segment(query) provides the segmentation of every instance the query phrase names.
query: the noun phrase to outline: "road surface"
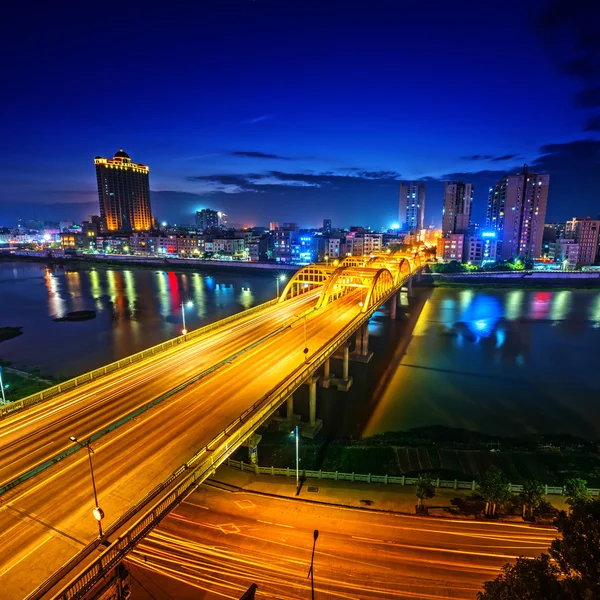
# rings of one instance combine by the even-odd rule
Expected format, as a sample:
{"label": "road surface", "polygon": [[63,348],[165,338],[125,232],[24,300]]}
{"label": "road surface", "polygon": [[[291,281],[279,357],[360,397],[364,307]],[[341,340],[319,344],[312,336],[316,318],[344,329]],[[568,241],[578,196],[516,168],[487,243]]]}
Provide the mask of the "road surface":
{"label": "road surface", "polygon": [[307,577],[310,568],[315,530],[318,530],[314,558],[314,597],[320,599],[365,600],[391,598],[431,600],[474,598],[484,581],[494,578],[502,565],[520,555],[534,557],[546,549],[554,537],[555,530],[523,524],[493,523],[384,514],[240,492],[234,493],[203,485],[169,516],[137,548],[128,560],[134,599],[141,600],[176,598],[180,600],[238,599],[253,582],[258,585],[256,599],[311,599],[311,579]]}
{"label": "road surface", "polygon": [[[316,301],[318,292],[285,303],[263,315],[253,315],[244,323],[166,353],[161,358],[153,357],[117,374],[107,377],[32,409],[0,421],[0,480],[7,481],[67,446],[69,434],[83,439],[120,416],[145,403],[225,357],[242,350],[285,324],[290,325],[221,368],[94,442],[94,468],[100,504],[105,514],[105,528],[208,443],[257,400],[261,398],[304,362],[304,319],[293,318]],[[86,450],[80,450],[0,497],[0,599],[17,600],[26,596],[97,535],[97,525],[91,514],[93,503],[90,477]],[[306,342],[311,354],[336,337],[339,331],[359,314],[360,291],[345,296],[306,321]]]}

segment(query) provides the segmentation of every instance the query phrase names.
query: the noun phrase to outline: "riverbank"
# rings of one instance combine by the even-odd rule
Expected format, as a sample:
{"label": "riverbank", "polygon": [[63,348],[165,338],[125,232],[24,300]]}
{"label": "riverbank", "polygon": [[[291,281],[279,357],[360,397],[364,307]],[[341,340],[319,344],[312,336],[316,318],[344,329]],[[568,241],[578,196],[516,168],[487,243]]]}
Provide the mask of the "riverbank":
{"label": "riverbank", "polygon": [[302,266],[267,262],[222,261],[187,258],[170,258],[146,257],[123,255],[54,255],[50,253],[21,252],[12,254],[0,253],[0,261],[8,262],[12,261],[35,262],[49,265],[96,266],[100,265],[121,267],[152,268],[159,267],[163,269],[221,271],[241,274],[254,272],[259,273],[277,272],[294,273]]}
{"label": "riverbank", "polygon": [[600,289],[600,272],[552,272],[530,271],[517,271],[508,273],[504,272],[442,273],[425,273],[421,276],[423,282],[436,287],[467,287],[475,289],[513,288],[556,289]]}

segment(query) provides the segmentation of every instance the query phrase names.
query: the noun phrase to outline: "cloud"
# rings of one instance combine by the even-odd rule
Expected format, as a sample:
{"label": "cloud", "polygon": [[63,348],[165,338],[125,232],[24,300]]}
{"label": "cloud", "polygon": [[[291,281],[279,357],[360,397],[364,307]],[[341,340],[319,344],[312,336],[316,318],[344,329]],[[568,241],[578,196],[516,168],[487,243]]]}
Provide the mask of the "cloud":
{"label": "cloud", "polygon": [[262,159],[290,160],[293,160],[289,157],[286,157],[273,154],[266,153],[254,151],[235,151],[230,154],[233,156]]}
{"label": "cloud", "polygon": [[473,155],[460,157],[461,160],[468,160],[472,161],[485,160],[489,160],[493,158],[493,156],[491,155],[483,155],[475,154]]}
{"label": "cloud", "polygon": [[499,156],[487,155],[474,154],[474,155],[460,157],[461,160],[478,161],[482,160],[499,161],[507,161],[517,157],[519,154],[508,154]]}
{"label": "cloud", "polygon": [[578,107],[585,108],[594,108],[600,106],[600,87],[595,87],[582,90],[575,95],[575,102]]}
{"label": "cloud", "polygon": [[595,117],[590,118],[587,122],[584,130],[587,131],[600,132],[600,115],[596,115]]}
{"label": "cloud", "polygon": [[491,159],[491,160],[496,162],[501,161],[506,161],[511,160],[519,156],[518,154],[508,154],[506,155],[498,156]]}
{"label": "cloud", "polygon": [[264,121],[270,119],[274,118],[274,115],[270,114],[266,114],[258,117],[243,121],[244,123],[248,124],[252,124]]}

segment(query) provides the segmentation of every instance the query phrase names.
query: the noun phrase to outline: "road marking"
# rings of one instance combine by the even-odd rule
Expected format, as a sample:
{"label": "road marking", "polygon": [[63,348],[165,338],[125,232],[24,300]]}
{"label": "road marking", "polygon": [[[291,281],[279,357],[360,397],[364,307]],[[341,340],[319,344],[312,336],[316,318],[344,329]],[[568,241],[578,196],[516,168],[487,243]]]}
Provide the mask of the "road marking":
{"label": "road marking", "polygon": [[229,523],[227,524],[217,525],[218,529],[220,529],[223,533],[228,534],[240,533],[242,531],[233,523]]}
{"label": "road marking", "polygon": [[251,500],[243,499],[245,500],[241,500],[235,501],[235,503],[239,508],[243,509],[247,509],[256,507],[256,506]]}
{"label": "road marking", "polygon": [[279,524],[271,522],[260,520],[257,519],[257,522],[281,527],[294,529],[296,527],[289,525],[283,524]]}
{"label": "road marking", "polygon": [[0,572],[1,576],[5,574],[17,565],[27,558],[33,553],[35,552],[49,540],[53,537],[49,534],[43,541],[25,555]]}

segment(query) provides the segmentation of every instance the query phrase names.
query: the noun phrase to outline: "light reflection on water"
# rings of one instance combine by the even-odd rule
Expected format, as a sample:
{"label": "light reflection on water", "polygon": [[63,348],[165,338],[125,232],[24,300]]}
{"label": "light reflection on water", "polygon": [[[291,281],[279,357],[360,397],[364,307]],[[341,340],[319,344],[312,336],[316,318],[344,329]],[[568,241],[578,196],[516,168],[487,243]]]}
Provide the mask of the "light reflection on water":
{"label": "light reflection on water", "polygon": [[[275,295],[272,275],[222,273],[182,272],[109,268],[96,267],[88,269],[59,268],[47,269],[39,263],[0,263],[0,326],[24,326],[23,335],[0,344],[0,358],[25,366],[37,366],[49,374],[75,375],[164,341],[179,334],[181,327],[181,302],[192,301],[192,306],[186,309],[186,324],[190,330],[271,299]],[[73,310],[96,310],[96,318],[88,321],[54,323],[51,317],[62,317]]]}
{"label": "light reflection on water", "polygon": [[406,352],[399,360],[386,387],[374,401],[376,407],[363,432],[367,436],[381,433],[434,425],[479,430],[495,435],[517,435],[527,433],[567,433],[590,439],[600,438],[600,383],[597,374],[600,369],[600,294],[595,290],[493,290],[439,289],[433,291],[418,320]]}

